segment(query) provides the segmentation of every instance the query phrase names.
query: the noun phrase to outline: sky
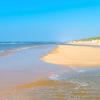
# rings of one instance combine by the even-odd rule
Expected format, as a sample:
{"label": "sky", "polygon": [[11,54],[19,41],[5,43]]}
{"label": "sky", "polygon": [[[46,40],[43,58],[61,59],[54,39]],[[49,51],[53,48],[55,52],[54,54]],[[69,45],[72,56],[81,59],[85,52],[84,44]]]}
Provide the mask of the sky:
{"label": "sky", "polygon": [[96,36],[100,36],[100,0],[0,0],[0,41],[66,41],[73,40],[90,37]]}

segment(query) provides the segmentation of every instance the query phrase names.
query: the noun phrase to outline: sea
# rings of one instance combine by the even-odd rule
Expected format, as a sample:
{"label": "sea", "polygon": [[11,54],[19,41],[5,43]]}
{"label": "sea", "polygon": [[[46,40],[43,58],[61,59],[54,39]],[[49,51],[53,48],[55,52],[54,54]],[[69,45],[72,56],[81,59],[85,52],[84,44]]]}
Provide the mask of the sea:
{"label": "sea", "polygon": [[0,52],[5,52],[3,51],[9,50],[21,48],[25,48],[25,46],[27,50],[27,47],[39,46],[43,45],[56,44],[58,43],[48,42],[0,42]]}

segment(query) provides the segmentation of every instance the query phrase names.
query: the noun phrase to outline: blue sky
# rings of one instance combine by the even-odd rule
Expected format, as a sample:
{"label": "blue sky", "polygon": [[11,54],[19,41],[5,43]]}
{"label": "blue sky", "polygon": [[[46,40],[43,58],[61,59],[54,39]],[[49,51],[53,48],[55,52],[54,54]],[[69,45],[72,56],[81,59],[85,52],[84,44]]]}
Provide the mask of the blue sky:
{"label": "blue sky", "polygon": [[0,3],[0,41],[65,41],[70,40],[77,39],[94,36],[100,36],[100,0],[1,0]]}

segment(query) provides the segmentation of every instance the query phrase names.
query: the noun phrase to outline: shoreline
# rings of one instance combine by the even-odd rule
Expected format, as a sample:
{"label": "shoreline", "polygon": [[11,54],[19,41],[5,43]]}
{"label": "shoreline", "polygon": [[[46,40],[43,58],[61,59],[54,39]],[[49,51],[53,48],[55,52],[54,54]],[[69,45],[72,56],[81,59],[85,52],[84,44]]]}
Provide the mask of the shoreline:
{"label": "shoreline", "polygon": [[[41,61],[41,57],[42,57],[46,54],[50,56],[52,54],[55,60],[55,55],[57,58],[58,59],[59,57],[57,55],[61,54],[60,55],[60,59],[61,57],[60,61],[57,61],[57,63],[59,62],[66,58],[66,54],[66,53],[68,49],[70,53],[71,51],[72,50],[77,51],[76,49],[82,48],[82,50],[88,50],[85,48],[88,48],[90,50],[95,47],[76,46],[60,45],[56,46],[58,47],[51,47],[47,46],[50,48],[45,47],[41,49],[42,48],[30,49],[26,50],[22,52],[16,54],[12,56],[12,55],[6,58],[5,56],[1,61],[4,61],[4,64],[8,67],[8,64],[6,65],[7,61],[12,64],[10,66],[13,64],[12,69],[14,65],[19,67],[22,68],[22,69],[18,69],[17,73],[16,71],[12,73],[11,72],[7,74],[6,72],[0,75],[4,79],[6,79],[6,82],[1,82],[4,83],[8,83],[0,86],[7,85],[9,85],[10,82],[11,88],[7,88],[3,90],[0,91],[0,100],[2,99],[3,100],[8,99],[13,100],[13,98],[17,98],[19,100],[34,100],[34,99],[38,100],[46,98],[48,99],[48,97],[52,99],[51,97],[55,98],[60,98],[62,96],[60,95],[61,93],[63,98],[65,98],[65,94],[69,95],[73,95],[74,92],[71,94],[67,94],[66,91],[68,91],[68,93],[70,93],[70,89],[72,91],[75,91],[75,93],[80,93],[77,95],[81,97],[81,94],[85,96],[85,95],[89,96],[88,94],[84,94],[84,89],[87,88],[87,90],[85,91],[90,91],[87,87],[93,86],[90,84],[91,82],[91,78],[92,78],[94,82],[96,78],[96,86],[95,86],[93,83],[94,89],[98,89],[97,86],[99,86],[98,80],[99,76],[93,74],[97,74],[91,71],[91,74],[84,70],[80,70],[76,72],[75,70],[75,73],[72,69],[68,69],[65,65],[65,67],[62,66],[62,63],[60,66],[55,64],[49,64],[44,62],[43,59]],[[27,69],[25,73],[25,70],[21,71],[21,70],[26,68],[25,67],[26,65],[29,70],[30,68],[29,73]],[[97,49],[100,51],[100,48],[98,48],[94,48],[98,51]],[[63,54],[65,57],[65,58],[62,59]],[[14,62],[11,61],[15,59],[15,62],[13,61]],[[80,79],[85,79],[86,77],[86,80],[82,80]],[[88,79],[89,81],[89,83],[87,83]],[[73,55],[71,52],[70,55]],[[63,53],[61,53],[62,51],[63,49]],[[9,59],[9,61],[7,60],[5,59]],[[78,66],[78,68],[77,70],[80,68]],[[40,97],[40,99],[37,98]],[[49,54],[47,53],[50,52]],[[31,64],[30,66],[28,65]],[[19,72],[20,70],[20,73],[18,73]],[[16,81],[11,81],[14,80]],[[59,92],[58,90],[59,87]],[[65,91],[60,91],[63,90]],[[71,67],[70,65],[69,67]],[[82,89],[83,87],[83,91]],[[93,91],[95,90],[91,90]],[[73,48],[75,49],[72,49]],[[94,49],[93,50],[94,52]],[[21,66],[18,66],[19,65]],[[25,66],[22,66],[23,65]],[[91,76],[92,75],[94,76]],[[17,82],[19,83],[16,83]]]}
{"label": "shoreline", "polygon": [[49,46],[45,45],[47,46],[41,46],[37,47],[37,46],[30,48],[15,52],[10,53],[9,51],[8,55],[6,52],[5,55],[0,56],[0,77],[1,79],[0,84],[1,82],[0,87],[0,91],[1,91],[11,88],[16,85],[20,84],[29,83],[38,79],[47,77],[52,73],[58,73],[66,71],[64,70],[66,69],[59,66],[58,68],[58,65],[54,65],[48,64],[43,61],[41,61],[41,57],[48,53],[49,52],[55,47],[53,46]]}
{"label": "shoreline", "polygon": [[80,46],[76,45],[78,46],[60,45],[59,46],[52,50],[52,51],[42,58],[42,60],[48,63],[56,64],[61,65],[69,66],[70,67],[74,67],[83,68],[86,67],[84,68],[88,67],[87,68],[91,67],[95,67],[100,66],[100,48],[87,46]]}

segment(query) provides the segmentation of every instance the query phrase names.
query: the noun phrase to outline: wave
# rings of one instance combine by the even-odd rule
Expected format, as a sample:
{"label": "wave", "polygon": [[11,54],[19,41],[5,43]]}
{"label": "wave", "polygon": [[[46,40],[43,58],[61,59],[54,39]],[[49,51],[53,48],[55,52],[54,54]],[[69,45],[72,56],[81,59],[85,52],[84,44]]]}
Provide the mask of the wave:
{"label": "wave", "polygon": [[19,42],[0,42],[0,44],[27,44],[29,43]]}
{"label": "wave", "polygon": [[9,52],[10,53],[17,52],[29,49],[39,47],[41,46],[26,46],[24,47],[13,48],[9,49],[9,48],[4,50],[0,50],[0,54],[3,54]]}

